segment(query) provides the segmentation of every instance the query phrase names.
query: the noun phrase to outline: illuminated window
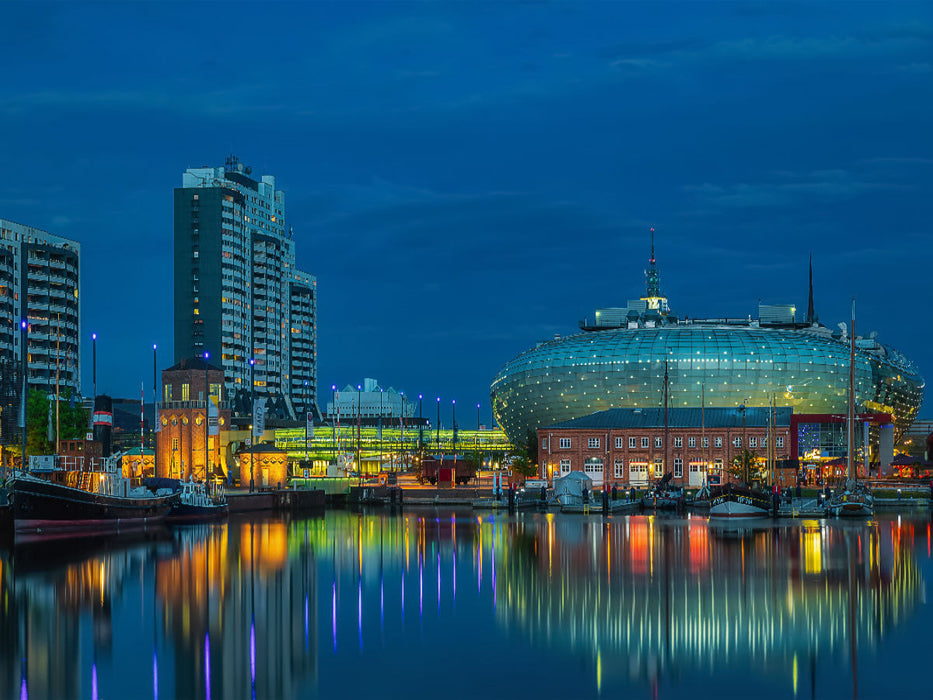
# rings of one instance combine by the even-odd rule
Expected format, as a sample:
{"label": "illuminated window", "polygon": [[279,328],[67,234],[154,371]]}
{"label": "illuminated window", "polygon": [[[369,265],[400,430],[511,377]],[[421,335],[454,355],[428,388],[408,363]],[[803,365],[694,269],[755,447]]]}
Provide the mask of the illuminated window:
{"label": "illuminated window", "polygon": [[189,401],[190,386],[187,382],[182,385],[182,396],[181,401]]}
{"label": "illuminated window", "polygon": [[749,447],[752,448],[756,448],[757,446],[757,438],[755,437],[750,437],[749,440]]}
{"label": "illuminated window", "polygon": [[720,449],[723,445],[723,438],[720,436],[714,438],[714,446]]}
{"label": "illuminated window", "polygon": [[709,446],[709,438],[707,437],[703,437],[701,441],[701,444],[702,448],[708,448]]}
{"label": "illuminated window", "polygon": [[784,446],[784,437],[780,436],[776,438],[776,447],[779,448],[783,448]]}
{"label": "illuminated window", "polygon": [[560,471],[561,475],[565,475],[570,473],[571,469],[571,460],[567,459],[561,459],[560,462]]}
{"label": "illuminated window", "polygon": [[172,385],[167,383],[164,387],[164,402],[168,402],[172,400]]}

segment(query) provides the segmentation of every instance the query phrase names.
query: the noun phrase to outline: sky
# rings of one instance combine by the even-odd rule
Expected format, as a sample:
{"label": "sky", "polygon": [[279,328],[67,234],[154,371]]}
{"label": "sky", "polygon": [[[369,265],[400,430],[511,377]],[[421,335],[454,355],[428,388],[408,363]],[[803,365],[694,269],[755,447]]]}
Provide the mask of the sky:
{"label": "sky", "polygon": [[[233,153],[257,175],[272,174],[286,194],[286,219],[294,230],[299,268],[318,276],[319,400],[329,400],[329,389],[374,377],[387,387],[452,401],[489,423],[489,384],[503,364],[538,341],[573,332],[597,307],[620,306],[642,294],[652,225],[663,290],[678,316],[756,317],[758,302],[807,305],[807,261],[812,253],[816,311],[829,327],[848,319],[851,297],[858,301],[858,328],[910,357],[928,380],[933,374],[930,273],[933,256],[933,3],[352,2],[331,3],[0,3],[0,216],[81,242],[84,336],[97,332],[99,390],[130,398],[144,379],[150,392],[153,342],[167,368],[173,358],[173,191],[187,167],[218,166]],[[83,380],[90,387],[90,356],[84,357]]]}

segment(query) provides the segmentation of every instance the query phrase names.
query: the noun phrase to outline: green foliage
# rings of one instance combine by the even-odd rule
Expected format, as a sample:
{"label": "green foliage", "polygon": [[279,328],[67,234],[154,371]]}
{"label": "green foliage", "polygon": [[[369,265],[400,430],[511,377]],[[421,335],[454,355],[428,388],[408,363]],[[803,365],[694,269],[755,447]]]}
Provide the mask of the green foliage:
{"label": "green foliage", "polygon": [[[55,431],[55,402],[47,397],[43,392],[34,389],[29,392],[28,403],[27,442],[27,455],[52,454],[55,449],[54,437]],[[71,389],[67,388],[62,391],[58,404],[59,418],[59,434],[61,439],[79,439],[85,436],[89,423],[89,413],[78,403],[71,407]],[[48,441],[50,406],[51,411],[53,441]]]}
{"label": "green foliage", "polygon": [[532,466],[537,465],[538,461],[538,444],[536,431],[530,428],[526,432],[525,440],[523,445],[524,449],[524,456]]}
{"label": "green foliage", "polygon": [[743,481],[749,484],[755,480],[762,480],[764,469],[759,463],[756,452],[745,449],[742,452],[734,457],[728,468],[730,474],[735,478]]}
{"label": "green foliage", "polygon": [[511,463],[511,468],[526,477],[530,477],[537,476],[538,470],[536,463],[530,461],[526,456],[520,455],[514,457]]}

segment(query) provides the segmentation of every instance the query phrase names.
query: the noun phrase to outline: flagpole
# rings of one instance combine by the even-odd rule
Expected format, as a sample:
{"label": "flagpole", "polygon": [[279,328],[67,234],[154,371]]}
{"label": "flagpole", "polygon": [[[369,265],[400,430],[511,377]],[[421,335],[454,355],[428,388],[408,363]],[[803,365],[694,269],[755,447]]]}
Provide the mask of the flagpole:
{"label": "flagpole", "polygon": [[56,425],[56,455],[60,454],[60,411],[59,407],[60,397],[60,313],[57,313],[57,320],[56,356],[56,409],[55,413]]}
{"label": "flagpole", "polygon": [[140,474],[142,475],[143,470],[144,452],[144,381],[141,379],[140,400]]}

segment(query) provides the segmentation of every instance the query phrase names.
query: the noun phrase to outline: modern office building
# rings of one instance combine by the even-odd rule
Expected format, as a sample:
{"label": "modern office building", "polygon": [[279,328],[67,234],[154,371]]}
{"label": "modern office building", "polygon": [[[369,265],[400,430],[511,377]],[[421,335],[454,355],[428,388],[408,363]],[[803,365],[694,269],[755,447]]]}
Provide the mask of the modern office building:
{"label": "modern office building", "polygon": [[174,191],[175,278],[175,361],[208,354],[210,362],[223,368],[228,395],[252,395],[284,400],[291,414],[298,415],[317,406],[316,278],[297,269],[293,232],[286,222],[285,196],[272,175],[254,179],[250,170],[231,155],[222,167],[191,168],[184,172],[182,186]]}
{"label": "modern office building", "polygon": [[[646,295],[622,308],[599,309],[594,319],[580,322],[581,332],[545,342],[515,357],[502,368],[490,385],[494,414],[512,441],[525,443],[531,431],[611,408],[663,408],[666,382],[669,407],[706,408],[768,407],[792,407],[795,414],[846,414],[849,385],[849,329],[833,329],[818,323],[813,306],[812,282],[807,319],[798,322],[794,306],[759,305],[758,319],[677,319],[662,293],[652,244]],[[914,420],[921,404],[924,381],[915,365],[898,352],[877,342],[874,333],[856,336],[855,377],[856,412],[892,415],[895,440]]]}
{"label": "modern office building", "polygon": [[[8,376],[11,371],[18,374],[24,351],[27,357],[28,386],[49,393],[55,392],[57,383],[60,391],[70,390],[80,395],[81,345],[80,243],[33,227],[0,219],[0,363]],[[23,332],[21,322],[25,319],[28,323],[27,333]],[[29,345],[23,346],[24,336]]]}

